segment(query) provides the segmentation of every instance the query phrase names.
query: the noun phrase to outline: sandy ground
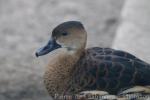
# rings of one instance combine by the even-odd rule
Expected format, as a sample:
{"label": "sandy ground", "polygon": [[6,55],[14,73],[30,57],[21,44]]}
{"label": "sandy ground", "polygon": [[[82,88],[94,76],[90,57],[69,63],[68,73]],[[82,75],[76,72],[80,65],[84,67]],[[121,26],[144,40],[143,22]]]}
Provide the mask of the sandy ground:
{"label": "sandy ground", "polygon": [[96,46],[107,47],[111,46],[119,20],[120,11],[124,2],[123,0],[62,0],[6,0],[0,0],[0,60],[0,100],[50,100],[48,95],[44,87],[42,77],[47,60],[47,56],[36,59],[34,55],[35,50],[47,41],[50,36],[52,28],[61,22],[68,20],[78,20],[82,21],[86,28],[88,32],[88,47],[92,46]]}

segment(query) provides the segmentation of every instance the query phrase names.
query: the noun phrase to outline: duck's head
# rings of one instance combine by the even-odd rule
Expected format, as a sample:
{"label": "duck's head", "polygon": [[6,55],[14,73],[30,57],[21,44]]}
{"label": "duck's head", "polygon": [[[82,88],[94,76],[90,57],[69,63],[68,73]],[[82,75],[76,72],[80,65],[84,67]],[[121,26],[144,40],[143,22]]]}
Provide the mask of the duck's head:
{"label": "duck's head", "polygon": [[80,50],[82,51],[85,47],[86,44],[87,34],[83,26],[80,22],[76,21],[67,21],[69,22],[65,22],[61,24],[54,28],[54,31],[53,29],[51,37],[50,39],[46,45],[38,50],[37,49],[36,55],[37,57],[40,56],[47,54],[50,52],[51,52],[57,49],[65,49],[69,52],[76,52]]}

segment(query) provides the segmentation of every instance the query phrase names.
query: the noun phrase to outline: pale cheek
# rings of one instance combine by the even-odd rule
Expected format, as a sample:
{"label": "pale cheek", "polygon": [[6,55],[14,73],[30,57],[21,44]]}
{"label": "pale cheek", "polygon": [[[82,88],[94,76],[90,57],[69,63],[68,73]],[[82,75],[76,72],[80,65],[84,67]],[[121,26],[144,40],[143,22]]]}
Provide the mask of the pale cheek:
{"label": "pale cheek", "polygon": [[64,38],[59,38],[57,41],[58,44],[62,45],[66,45],[66,46],[71,44],[72,42],[73,41],[69,38],[68,40],[68,37],[62,37]]}

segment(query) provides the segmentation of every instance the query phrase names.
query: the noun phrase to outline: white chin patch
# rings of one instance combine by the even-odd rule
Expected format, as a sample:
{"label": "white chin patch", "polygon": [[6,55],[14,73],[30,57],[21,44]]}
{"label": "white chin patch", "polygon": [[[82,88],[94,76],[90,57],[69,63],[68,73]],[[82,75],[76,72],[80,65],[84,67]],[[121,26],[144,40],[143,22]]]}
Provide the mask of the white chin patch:
{"label": "white chin patch", "polygon": [[62,46],[60,47],[66,51],[71,54],[76,52],[77,47],[73,46],[75,47],[72,46],[68,47],[70,46],[66,46],[62,43],[59,43],[59,41],[56,42],[60,45]]}
{"label": "white chin patch", "polygon": [[65,47],[65,49],[66,49],[68,53],[72,54],[76,52],[76,49],[74,48],[69,47]]}

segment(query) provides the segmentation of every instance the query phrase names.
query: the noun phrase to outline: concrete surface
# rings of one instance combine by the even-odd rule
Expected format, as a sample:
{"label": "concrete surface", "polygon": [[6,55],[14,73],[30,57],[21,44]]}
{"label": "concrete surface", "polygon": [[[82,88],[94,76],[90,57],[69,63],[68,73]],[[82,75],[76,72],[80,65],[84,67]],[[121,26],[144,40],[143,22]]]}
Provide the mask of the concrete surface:
{"label": "concrete surface", "polygon": [[118,29],[117,33],[113,46],[113,48],[120,49],[127,51],[148,62],[150,63],[150,0],[127,0],[123,9],[122,14],[122,23]]}
{"label": "concrete surface", "polygon": [[88,46],[94,46],[98,45],[104,47],[111,46],[113,39],[115,35],[114,34],[118,24],[119,15],[124,1],[122,0],[63,0],[0,0],[0,60],[0,100],[51,100],[47,93],[43,84],[42,76],[44,72],[44,65],[46,65],[47,60],[47,56],[36,59],[34,55],[35,50],[47,41],[50,36],[51,31],[53,27],[54,27],[58,24],[63,21],[70,20],[80,20],[84,23],[86,28],[88,31]]}

